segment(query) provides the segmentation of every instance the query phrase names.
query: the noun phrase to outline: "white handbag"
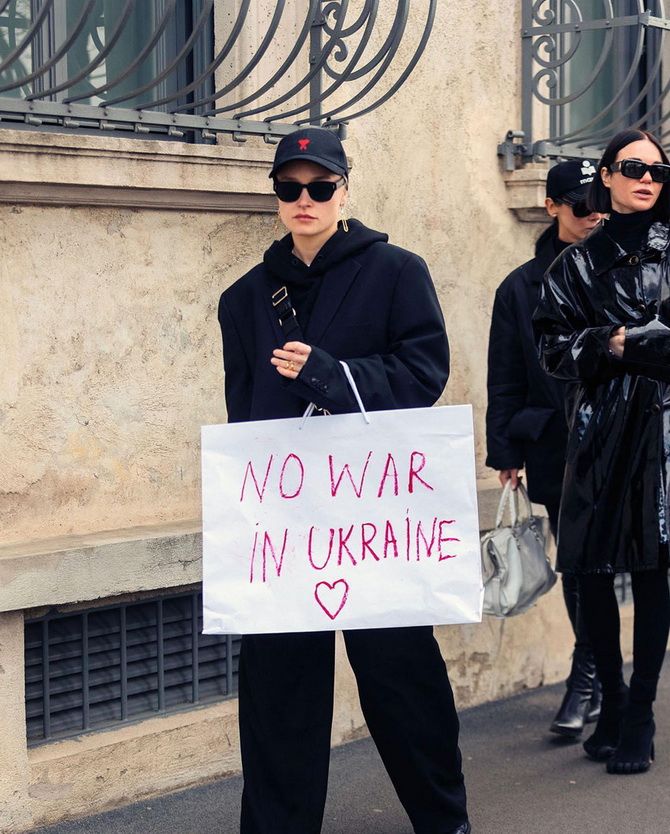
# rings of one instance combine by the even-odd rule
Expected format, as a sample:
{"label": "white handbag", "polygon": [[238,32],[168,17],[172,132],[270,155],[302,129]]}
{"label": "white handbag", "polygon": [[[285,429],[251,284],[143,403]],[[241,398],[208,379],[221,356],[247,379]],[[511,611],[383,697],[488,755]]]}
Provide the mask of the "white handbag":
{"label": "white handbag", "polygon": [[[509,480],[503,489],[498,509],[495,528],[482,537],[482,576],[484,584],[483,613],[498,617],[514,616],[527,610],[544,594],[552,588],[556,581],[556,575],[546,554],[546,540],[543,528],[543,520],[532,515],[531,504],[524,486],[520,483],[516,490],[512,490]],[[503,526],[503,517],[508,506],[510,511],[511,526]]]}

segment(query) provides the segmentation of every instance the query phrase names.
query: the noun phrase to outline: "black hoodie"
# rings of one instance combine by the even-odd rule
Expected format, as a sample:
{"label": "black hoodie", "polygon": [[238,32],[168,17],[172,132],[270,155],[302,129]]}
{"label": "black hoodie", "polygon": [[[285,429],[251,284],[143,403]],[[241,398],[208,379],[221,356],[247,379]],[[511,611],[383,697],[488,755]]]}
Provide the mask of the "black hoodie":
{"label": "black hoodie", "polygon": [[[427,267],[421,258],[387,242],[387,236],[350,219],[348,233],[340,228],[324,245],[309,268],[293,255],[290,235],[274,243],[259,264],[222,294],[219,306],[219,320],[223,334],[226,395],[229,421],[299,416],[310,401],[334,413],[352,412],[358,408],[339,360],[347,361],[367,409],[374,410],[433,405],[448,379],[449,353],[443,318]],[[284,380],[270,363],[272,351],[286,342],[270,300],[273,290],[286,285],[306,342],[313,348],[297,380]]]}
{"label": "black hoodie", "polygon": [[352,219],[349,223],[349,231],[345,233],[340,224],[337,231],[323,246],[309,267],[293,253],[293,240],[290,234],[272,244],[265,254],[263,262],[269,273],[277,278],[279,284],[286,285],[298,320],[303,331],[307,330],[310,316],[325,274],[335,264],[362,251],[377,241],[388,242],[388,235],[369,229],[358,221]]}

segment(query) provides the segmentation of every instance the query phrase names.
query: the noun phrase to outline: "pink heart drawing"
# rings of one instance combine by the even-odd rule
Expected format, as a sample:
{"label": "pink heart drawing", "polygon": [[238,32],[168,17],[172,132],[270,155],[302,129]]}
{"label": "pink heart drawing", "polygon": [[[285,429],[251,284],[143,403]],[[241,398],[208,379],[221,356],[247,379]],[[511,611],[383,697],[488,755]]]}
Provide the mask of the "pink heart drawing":
{"label": "pink heart drawing", "polygon": [[[349,586],[345,579],[340,579],[331,584],[324,581],[320,582],[315,586],[314,595],[317,602],[330,619],[334,620],[338,615],[344,606],[347,600],[349,591]],[[337,589],[338,585],[343,587]]]}

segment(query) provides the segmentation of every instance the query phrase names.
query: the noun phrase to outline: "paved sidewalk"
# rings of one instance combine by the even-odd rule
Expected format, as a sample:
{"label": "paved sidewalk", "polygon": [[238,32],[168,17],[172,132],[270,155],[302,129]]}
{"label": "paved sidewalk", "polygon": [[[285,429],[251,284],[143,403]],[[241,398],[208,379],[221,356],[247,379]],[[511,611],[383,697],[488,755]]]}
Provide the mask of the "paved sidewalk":
{"label": "paved sidewalk", "polygon": [[[462,744],[474,834],[670,834],[670,671],[667,666],[657,705],[657,760],[648,774],[630,777],[609,776],[602,765],[586,760],[578,743],[555,743],[546,729],[562,695],[562,686],[543,687],[506,700],[462,712]],[[241,779],[231,778],[82,820],[40,829],[36,834],[213,834],[237,834]],[[322,834],[411,834],[411,829],[372,744],[368,739],[348,744],[333,751],[329,797]]]}

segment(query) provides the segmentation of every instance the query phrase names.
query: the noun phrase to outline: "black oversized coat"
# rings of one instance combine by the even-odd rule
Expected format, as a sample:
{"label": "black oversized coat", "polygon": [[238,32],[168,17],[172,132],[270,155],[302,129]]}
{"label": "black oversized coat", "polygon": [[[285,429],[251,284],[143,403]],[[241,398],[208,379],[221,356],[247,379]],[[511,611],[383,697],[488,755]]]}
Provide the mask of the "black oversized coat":
{"label": "black oversized coat", "polygon": [[555,235],[540,238],[535,257],[509,274],[496,291],[491,322],[488,356],[488,403],[486,419],[487,465],[497,470],[525,468],[529,495],[537,503],[557,505],[561,494],[568,431],[565,410],[565,385],[547,374],[539,362],[532,326],[532,316],[539,300],[543,275],[556,256]]}
{"label": "black oversized coat", "polygon": [[230,422],[300,416],[309,402],[336,414],[359,410],[339,360],[347,361],[367,410],[430,406],[439,398],[449,375],[449,350],[442,314],[428,270],[422,258],[387,242],[387,236],[370,230],[352,219],[349,232],[339,230],[323,248],[310,268],[320,285],[304,333],[304,339],[313,349],[297,380],[284,380],[270,363],[273,349],[282,346],[286,340],[271,303],[271,293],[285,281],[291,269],[290,237],[273,245],[261,263],[223,292],[218,308],[223,340],[226,401]]}
{"label": "black oversized coat", "polygon": [[[559,530],[558,565],[561,570],[580,572],[611,572],[656,568],[659,563],[660,518],[665,511],[663,402],[666,382],[670,382],[670,270],[668,262],[670,231],[667,223],[654,223],[639,254],[627,253],[600,227],[584,241],[567,248],[547,272],[534,322],[543,367],[559,379],[575,383]],[[627,328],[623,360],[609,353],[610,334],[623,324]]]}

